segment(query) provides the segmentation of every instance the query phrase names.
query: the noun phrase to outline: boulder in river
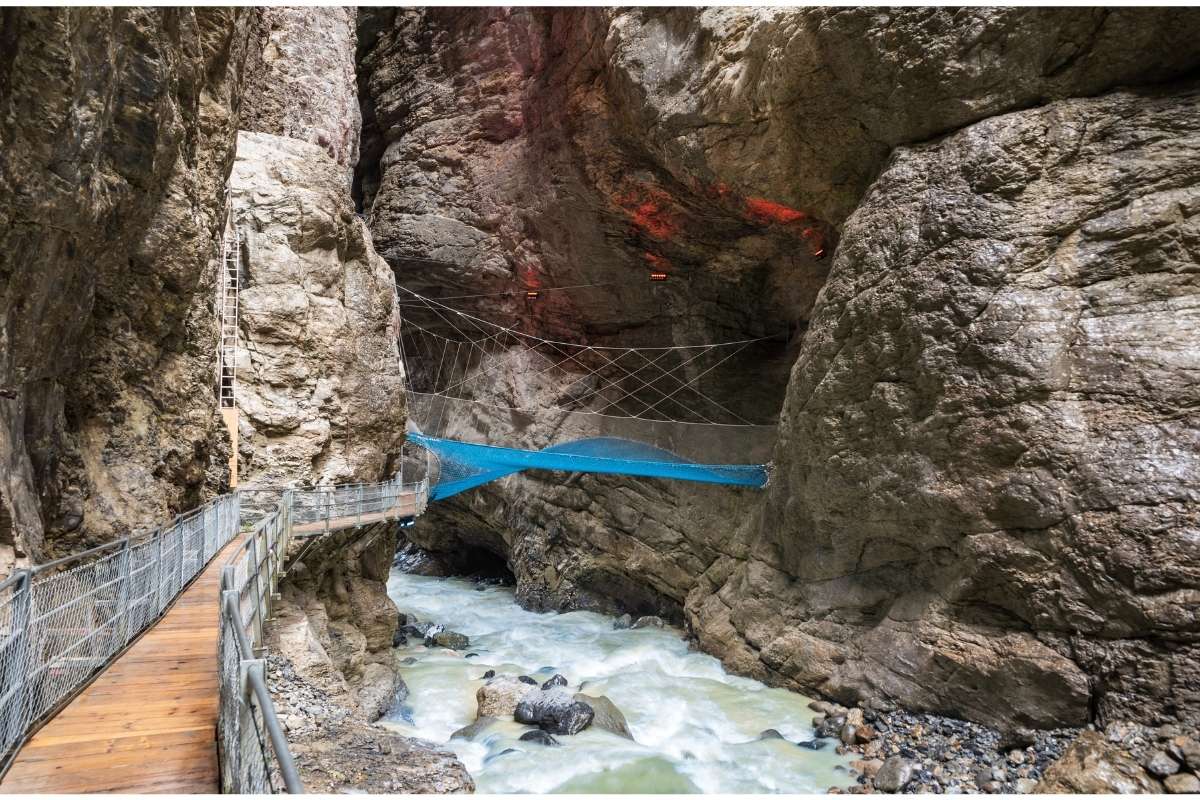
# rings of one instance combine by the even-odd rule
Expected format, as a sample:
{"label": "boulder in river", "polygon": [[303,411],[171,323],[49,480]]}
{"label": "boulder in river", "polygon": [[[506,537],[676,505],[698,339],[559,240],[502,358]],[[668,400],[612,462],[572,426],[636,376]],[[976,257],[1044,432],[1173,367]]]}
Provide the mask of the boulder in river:
{"label": "boulder in river", "polygon": [[659,617],[650,615],[640,617],[630,626],[634,629],[651,628],[663,628],[665,624],[663,620]]}
{"label": "boulder in river", "polygon": [[538,725],[542,730],[561,735],[573,735],[586,728],[592,723],[595,714],[591,706],[577,699],[571,693],[559,687],[546,690],[529,692],[518,702],[514,715],[517,722]]}
{"label": "boulder in river", "polygon": [[470,740],[496,722],[496,718],[491,716],[479,716],[474,722],[455,731],[451,734],[450,739],[464,738]]}
{"label": "boulder in river", "polygon": [[522,675],[517,679],[524,683],[532,686],[536,686],[538,685],[536,680],[529,676]]}
{"label": "boulder in river", "polygon": [[519,738],[520,741],[525,741],[534,742],[546,746],[561,746],[561,743],[550,734],[543,730],[538,729],[524,733]]}
{"label": "boulder in river", "polygon": [[428,646],[436,646],[450,649],[459,650],[466,649],[469,645],[469,638],[465,635],[457,632],[444,630],[432,635],[426,637],[425,644]]}
{"label": "boulder in river", "polygon": [[478,709],[477,718],[488,716],[502,718],[513,716],[521,699],[528,693],[537,691],[519,679],[508,676],[499,676],[491,679],[477,689],[476,696]]}
{"label": "boulder in river", "polygon": [[573,699],[587,704],[592,710],[594,715],[591,725],[631,740],[634,739],[625,717],[618,707],[606,696],[593,696],[581,693],[576,693]]}
{"label": "boulder in river", "polygon": [[633,620],[630,614],[626,613],[614,621],[613,628],[619,630],[627,629],[631,628],[633,624]]}
{"label": "boulder in river", "polygon": [[545,690],[556,687],[566,687],[568,683],[567,679],[560,674],[556,674],[542,684],[541,689]]}

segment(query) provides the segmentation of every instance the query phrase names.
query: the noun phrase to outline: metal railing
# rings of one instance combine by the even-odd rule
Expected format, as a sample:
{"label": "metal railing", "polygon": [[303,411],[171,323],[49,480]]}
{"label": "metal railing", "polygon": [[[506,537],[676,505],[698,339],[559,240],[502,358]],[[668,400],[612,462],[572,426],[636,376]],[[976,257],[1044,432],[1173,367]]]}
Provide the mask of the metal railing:
{"label": "metal railing", "polygon": [[[0,586],[0,776],[35,727],[58,711],[90,678],[110,664],[134,638],[163,615],[169,605],[225,545],[237,537],[242,513],[239,493],[218,498],[156,530],[114,541],[68,557],[13,573]],[[426,510],[428,482],[404,483],[398,478],[380,483],[344,485],[315,490],[284,490],[275,511],[260,516],[222,568],[218,650],[220,704],[218,726],[222,790],[237,793],[304,792],[271,699],[265,676],[265,629],[275,605],[294,525],[324,523],[317,532],[418,516]]]}
{"label": "metal railing", "polygon": [[239,497],[229,494],[216,499],[158,529],[117,540],[68,557],[15,572],[0,584],[0,776],[35,727],[53,714],[135,638],[161,616],[173,600],[239,530]]}
{"label": "metal railing", "polygon": [[387,482],[372,484],[353,484],[309,490],[290,490],[288,499],[292,525],[301,527],[305,535],[315,535],[337,529],[395,518],[402,519],[417,517],[424,513],[428,500],[428,485],[426,480],[403,484],[398,478]]}
{"label": "metal railing", "polygon": [[276,792],[303,793],[303,787],[267,687],[265,661],[265,627],[277,599],[276,588],[283,574],[291,531],[289,491],[276,511],[258,522],[222,568],[218,654],[219,664],[220,710],[218,721],[222,792],[242,794]]}

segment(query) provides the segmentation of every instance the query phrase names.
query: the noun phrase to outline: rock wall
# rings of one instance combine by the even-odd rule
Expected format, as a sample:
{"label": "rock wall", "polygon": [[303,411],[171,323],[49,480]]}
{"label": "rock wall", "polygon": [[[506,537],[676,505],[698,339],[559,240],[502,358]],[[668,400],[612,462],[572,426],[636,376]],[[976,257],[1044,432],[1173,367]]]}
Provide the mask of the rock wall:
{"label": "rock wall", "polygon": [[[1162,196],[1188,189],[1191,95],[1184,86],[1157,98],[1107,91],[1180,78],[1200,64],[1197,12],[1141,9],[700,9],[363,11],[358,21],[364,137],[355,190],[380,249],[406,287],[436,296],[604,282],[604,287],[550,294],[531,309],[504,297],[458,303],[541,336],[593,343],[659,344],[774,334],[779,340],[709,387],[720,398],[747,398],[763,419],[784,404],[774,483],[766,494],[599,476],[521,476],[461,496],[411,530],[414,541],[433,549],[485,548],[507,559],[526,603],[546,607],[628,605],[685,615],[702,644],[745,673],[847,700],[872,699],[957,714],[997,726],[1078,724],[1095,715],[1193,716],[1194,561],[1195,493],[1189,373],[1189,205]],[[673,275],[663,289],[648,290],[644,276],[653,266]],[[1158,164],[1177,167],[1169,190]]]}
{"label": "rock wall", "polygon": [[375,252],[364,223],[352,211],[344,169],[317,146],[298,139],[242,131],[230,180],[235,219],[242,237],[243,280],[239,298],[242,354],[237,373],[241,482],[251,486],[273,486],[299,482],[323,484],[378,480],[395,471],[404,429],[403,381],[397,347],[398,321],[394,279],[390,268]]}
{"label": "rock wall", "polygon": [[345,168],[347,182],[357,161],[361,118],[358,103],[353,55],[356,47],[355,10],[351,8],[265,7],[255,10],[254,32],[259,44],[253,51],[247,70],[246,111],[242,123],[243,129],[296,139],[317,145],[335,162]]}
{"label": "rock wall", "polygon": [[0,573],[6,573],[13,557],[43,559],[155,525],[204,500],[224,487],[227,457],[214,394],[217,334],[214,317],[217,241],[222,220],[223,184],[232,161],[250,12],[245,9],[127,8],[8,8],[0,15],[0,357]]}
{"label": "rock wall", "polygon": [[982,121],[931,145],[898,149],[851,218],[788,389],[774,476],[761,521],[753,527],[755,561],[738,566],[713,587],[728,609],[706,601],[694,614],[698,628],[732,627],[768,668],[848,701],[874,696],[1014,725],[1085,724],[1091,714],[1156,723],[1200,716],[1200,621],[1192,611],[1200,597],[1196,534],[1200,515],[1200,419],[1196,415],[1200,293],[1195,264],[1200,172],[1191,156],[1200,135],[1200,95],[1192,86],[1066,101]]}

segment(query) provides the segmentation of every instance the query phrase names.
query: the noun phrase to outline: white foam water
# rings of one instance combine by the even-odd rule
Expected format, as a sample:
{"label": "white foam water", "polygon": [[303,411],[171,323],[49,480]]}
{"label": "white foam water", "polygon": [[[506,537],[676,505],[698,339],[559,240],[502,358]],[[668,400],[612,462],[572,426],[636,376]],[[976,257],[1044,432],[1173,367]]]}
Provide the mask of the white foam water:
{"label": "white foam water", "polygon": [[[520,609],[509,588],[490,587],[480,592],[468,579],[419,577],[394,570],[387,588],[401,611],[469,636],[471,646],[461,654],[413,641],[397,650],[398,659],[414,659],[401,667],[410,695],[387,715],[383,723],[399,732],[441,744],[459,755],[482,793],[812,793],[853,783],[846,769],[850,758],[834,754],[831,744],[816,752],[795,744],[812,738],[807,697],[727,673],[716,658],[691,650],[678,629],[615,630],[612,617],[589,612],[537,613]],[[489,668],[500,674],[529,675],[541,682],[560,672],[573,690],[608,697],[624,713],[635,741],[592,727],[574,736],[557,736],[560,748],[519,741],[519,735],[533,729],[510,720],[497,721],[467,738],[450,736],[477,719],[475,694]],[[772,727],[786,738],[762,738],[759,734]]]}

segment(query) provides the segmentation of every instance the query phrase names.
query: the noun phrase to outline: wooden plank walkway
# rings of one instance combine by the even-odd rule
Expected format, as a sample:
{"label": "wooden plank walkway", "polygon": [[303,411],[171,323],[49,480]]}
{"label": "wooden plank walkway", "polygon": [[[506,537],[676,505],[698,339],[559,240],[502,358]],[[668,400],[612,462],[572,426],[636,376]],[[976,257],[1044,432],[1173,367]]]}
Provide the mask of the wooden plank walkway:
{"label": "wooden plank walkway", "polygon": [[216,793],[220,791],[216,730],[219,701],[217,656],[220,571],[241,537],[224,547],[163,617],[23,747],[0,786],[0,793]]}

